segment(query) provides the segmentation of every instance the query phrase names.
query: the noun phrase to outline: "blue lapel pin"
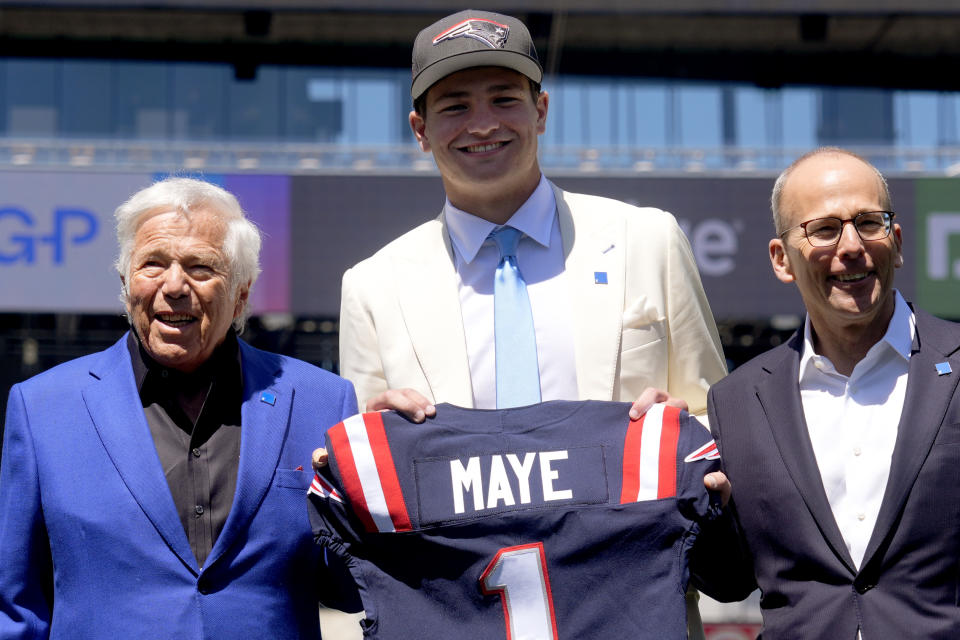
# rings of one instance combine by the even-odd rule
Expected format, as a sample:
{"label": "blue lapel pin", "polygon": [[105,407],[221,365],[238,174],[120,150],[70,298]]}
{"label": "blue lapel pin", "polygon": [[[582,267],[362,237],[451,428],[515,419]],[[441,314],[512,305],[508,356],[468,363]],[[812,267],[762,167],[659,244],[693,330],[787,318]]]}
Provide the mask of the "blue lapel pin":
{"label": "blue lapel pin", "polygon": [[277,397],[274,393],[267,391],[261,393],[260,400],[261,402],[274,406],[276,402]]}
{"label": "blue lapel pin", "polygon": [[942,362],[935,365],[937,372],[939,376],[946,375],[952,373],[952,368],[948,362]]}
{"label": "blue lapel pin", "polygon": [[595,284],[608,284],[607,273],[602,271],[594,272],[594,280]]}

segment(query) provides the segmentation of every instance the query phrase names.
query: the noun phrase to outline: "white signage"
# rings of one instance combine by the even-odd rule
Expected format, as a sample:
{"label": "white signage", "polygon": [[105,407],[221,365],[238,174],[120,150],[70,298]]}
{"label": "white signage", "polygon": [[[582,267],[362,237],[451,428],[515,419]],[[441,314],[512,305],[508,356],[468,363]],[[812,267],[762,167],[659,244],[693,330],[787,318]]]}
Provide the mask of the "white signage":
{"label": "white signage", "polygon": [[152,182],[153,174],[121,174],[22,172],[0,172],[0,311],[115,313],[121,311],[119,278],[113,266],[117,251],[113,210],[133,193]]}

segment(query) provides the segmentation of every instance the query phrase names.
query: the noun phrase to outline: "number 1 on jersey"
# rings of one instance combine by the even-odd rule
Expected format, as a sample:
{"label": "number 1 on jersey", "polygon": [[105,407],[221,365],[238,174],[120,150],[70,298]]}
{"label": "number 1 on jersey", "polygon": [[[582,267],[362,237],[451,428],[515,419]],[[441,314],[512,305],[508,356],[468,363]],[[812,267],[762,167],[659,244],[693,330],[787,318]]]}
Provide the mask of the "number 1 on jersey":
{"label": "number 1 on jersey", "polygon": [[501,548],[485,569],[479,579],[483,593],[489,595],[496,593],[500,595],[506,622],[507,640],[557,640],[558,637],[550,584],[542,542]]}

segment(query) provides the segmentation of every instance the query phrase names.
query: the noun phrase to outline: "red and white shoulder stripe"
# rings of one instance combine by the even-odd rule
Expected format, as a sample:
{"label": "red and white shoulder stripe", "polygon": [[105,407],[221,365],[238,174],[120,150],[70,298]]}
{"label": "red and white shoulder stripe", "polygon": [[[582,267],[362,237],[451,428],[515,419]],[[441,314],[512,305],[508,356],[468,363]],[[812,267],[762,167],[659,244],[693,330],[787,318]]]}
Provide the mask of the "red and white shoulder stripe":
{"label": "red and white shoulder stripe", "polygon": [[[661,404],[655,404],[638,420],[629,424],[623,446],[623,482],[620,494],[620,504],[673,497],[677,495],[677,444],[680,438],[680,409]],[[712,440],[683,458],[684,462],[695,462],[699,460],[717,460],[720,456],[716,443]]]}
{"label": "red and white shoulder stripe", "polygon": [[[680,429],[680,409],[657,403],[652,406],[640,420],[629,423],[624,445],[621,504],[674,497],[677,493],[677,451]],[[694,462],[700,460],[713,460],[720,457],[715,441],[711,440],[684,458],[684,462]]]}
{"label": "red and white shoulder stripe", "polygon": [[656,403],[637,421],[631,422],[627,430],[624,446],[621,504],[672,497],[676,495],[676,451],[679,434],[679,409]]}
{"label": "red and white shoulder stripe", "polygon": [[385,532],[408,531],[412,529],[396,469],[389,447],[380,413],[368,413],[353,416],[329,430],[327,436],[330,447],[338,465],[345,494],[352,508],[368,532]]}

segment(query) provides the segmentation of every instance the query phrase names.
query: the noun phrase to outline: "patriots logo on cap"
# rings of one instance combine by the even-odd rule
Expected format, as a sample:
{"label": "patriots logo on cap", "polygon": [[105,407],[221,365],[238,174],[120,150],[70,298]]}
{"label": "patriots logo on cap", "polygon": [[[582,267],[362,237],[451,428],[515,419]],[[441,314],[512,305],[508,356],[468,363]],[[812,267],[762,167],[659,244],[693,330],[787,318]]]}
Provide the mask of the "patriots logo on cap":
{"label": "patriots logo on cap", "polygon": [[507,40],[510,30],[509,26],[488,19],[472,18],[463,21],[442,32],[432,40],[433,45],[437,45],[444,41],[462,37],[471,38],[482,42],[492,48],[503,48]]}

